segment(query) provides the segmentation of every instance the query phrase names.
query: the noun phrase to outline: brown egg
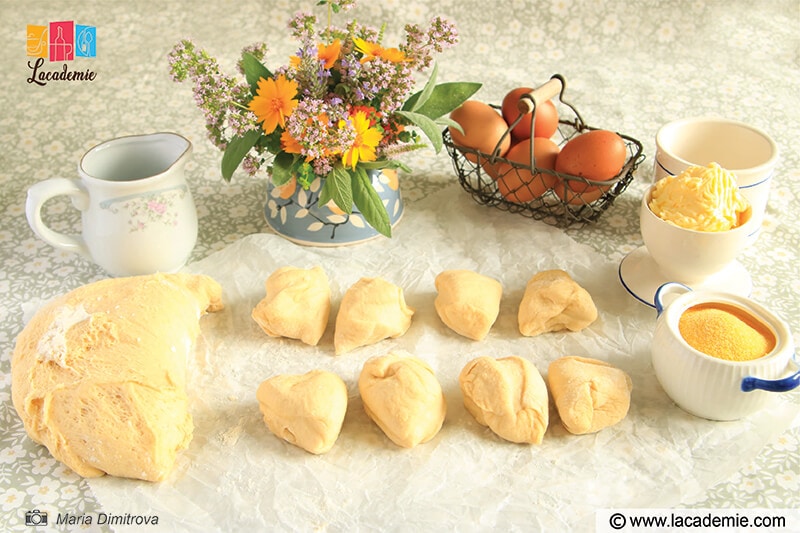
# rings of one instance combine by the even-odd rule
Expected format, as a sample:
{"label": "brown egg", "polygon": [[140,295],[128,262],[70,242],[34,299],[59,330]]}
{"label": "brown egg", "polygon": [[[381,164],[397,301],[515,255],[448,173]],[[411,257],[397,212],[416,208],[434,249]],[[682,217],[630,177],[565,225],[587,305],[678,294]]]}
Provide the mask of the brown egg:
{"label": "brown egg", "polygon": [[[551,99],[537,105],[533,128],[534,128],[533,136],[551,138],[556,131],[559,118],[557,109]],[[503,117],[509,126],[519,117],[520,112],[517,106],[521,96],[530,92],[534,89],[527,87],[519,87],[509,92],[504,98],[501,107]],[[512,130],[512,136],[517,140],[522,140],[531,137],[531,112],[528,112]]]}
{"label": "brown egg", "polygon": [[[498,188],[503,197],[512,202],[519,203],[526,203],[541,196],[556,184],[557,177],[548,173],[540,172],[535,174],[526,168],[519,168],[506,163],[498,163],[496,167]],[[548,138],[538,138],[533,138],[535,165],[536,169],[554,169],[559,151],[558,145]],[[530,138],[513,145],[506,155],[506,159],[522,164],[527,167],[531,167],[531,140]]]}
{"label": "brown egg", "polygon": [[[555,168],[557,172],[586,178],[597,181],[606,181],[615,178],[620,172],[627,158],[627,148],[623,139],[616,133],[606,130],[592,130],[573,138],[565,144],[557,158]],[[555,191],[563,200],[571,204],[589,203],[603,195],[611,186],[594,186],[575,180],[567,180],[556,185]]]}
{"label": "brown egg", "polygon": [[574,191],[564,183],[560,182],[553,187],[554,192],[565,202],[572,205],[578,205],[589,204],[602,196],[611,186],[602,187],[600,186],[593,187],[589,190],[578,192]]}
{"label": "brown egg", "polygon": [[[449,131],[454,144],[460,146],[471,148],[479,151],[488,156],[493,153],[501,139],[499,155],[504,156],[510,147],[511,141],[510,134],[503,137],[509,127],[499,113],[489,105],[475,100],[468,100],[451,112],[450,118],[459,124],[465,130],[463,134],[454,128],[449,126]],[[476,163],[477,158],[475,154],[465,153],[466,158]]]}

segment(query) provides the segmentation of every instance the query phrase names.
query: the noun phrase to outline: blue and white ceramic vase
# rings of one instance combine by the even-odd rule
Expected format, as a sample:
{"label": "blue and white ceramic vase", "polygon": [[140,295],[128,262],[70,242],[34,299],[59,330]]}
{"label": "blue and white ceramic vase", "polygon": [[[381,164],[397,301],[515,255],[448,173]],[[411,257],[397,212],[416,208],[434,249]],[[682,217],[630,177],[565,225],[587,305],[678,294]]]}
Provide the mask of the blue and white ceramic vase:
{"label": "blue and white ceramic vase", "polygon": [[[370,226],[355,207],[349,216],[331,202],[325,205],[319,205],[319,195],[323,183],[322,179],[315,180],[308,189],[302,189],[293,179],[284,185],[276,186],[268,179],[265,214],[268,225],[278,234],[295,243],[310,246],[340,246],[361,243],[382,235]],[[404,212],[404,205],[401,197],[397,173],[394,169],[369,171],[373,186],[387,210],[392,228],[398,223]]]}

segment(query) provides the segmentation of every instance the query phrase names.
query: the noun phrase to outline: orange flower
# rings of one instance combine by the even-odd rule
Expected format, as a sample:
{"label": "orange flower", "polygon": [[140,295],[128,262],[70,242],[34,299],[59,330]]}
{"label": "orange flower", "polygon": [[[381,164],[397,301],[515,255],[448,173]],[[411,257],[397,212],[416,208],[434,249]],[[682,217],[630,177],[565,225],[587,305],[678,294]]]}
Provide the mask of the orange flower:
{"label": "orange flower", "polygon": [[357,50],[363,54],[363,56],[360,61],[362,64],[378,57],[382,50],[381,46],[375,43],[372,43],[360,38],[354,38],[353,42]]}
{"label": "orange flower", "polygon": [[302,147],[299,142],[290,135],[288,131],[283,131],[280,138],[282,150],[287,153],[297,154],[301,154]]}
{"label": "orange flower", "polygon": [[297,81],[289,80],[282,74],[274,79],[259,79],[257,93],[250,102],[248,108],[256,114],[257,122],[261,122],[265,134],[271,134],[279,125],[285,129],[285,120],[294,110],[298,104],[298,100],[294,99],[297,94]]}
{"label": "orange flower", "polygon": [[377,128],[371,127],[369,119],[364,111],[358,111],[351,116],[351,121],[356,133],[356,137],[351,147],[342,155],[342,162],[345,167],[349,166],[354,169],[359,161],[373,161],[377,158],[375,150],[381,140],[382,136],[380,132]]}
{"label": "orange flower", "polygon": [[398,63],[402,62],[407,61],[405,54],[397,48],[389,48],[385,49],[382,49],[379,56],[387,61],[394,63]]}
{"label": "orange flower", "polygon": [[339,39],[335,39],[330,45],[326,45],[322,44],[318,45],[318,58],[324,61],[324,69],[330,69],[334,65],[339,56],[341,48],[341,43]]}

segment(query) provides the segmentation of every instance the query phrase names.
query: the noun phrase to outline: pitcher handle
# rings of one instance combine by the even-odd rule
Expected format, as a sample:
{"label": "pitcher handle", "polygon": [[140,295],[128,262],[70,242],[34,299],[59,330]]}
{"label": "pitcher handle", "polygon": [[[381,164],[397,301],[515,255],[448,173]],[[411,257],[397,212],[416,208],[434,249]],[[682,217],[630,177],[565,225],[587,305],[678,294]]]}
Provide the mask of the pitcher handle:
{"label": "pitcher handle", "polygon": [[42,219],[41,214],[42,207],[46,201],[57,196],[65,195],[70,197],[74,206],[81,211],[87,210],[89,203],[89,195],[77,179],[51,178],[38,183],[28,189],[26,204],[26,217],[31,228],[39,238],[58,249],[80,253],[83,257],[91,258],[89,250],[83,238],[78,235],[68,235],[57,232],[48,227]]}

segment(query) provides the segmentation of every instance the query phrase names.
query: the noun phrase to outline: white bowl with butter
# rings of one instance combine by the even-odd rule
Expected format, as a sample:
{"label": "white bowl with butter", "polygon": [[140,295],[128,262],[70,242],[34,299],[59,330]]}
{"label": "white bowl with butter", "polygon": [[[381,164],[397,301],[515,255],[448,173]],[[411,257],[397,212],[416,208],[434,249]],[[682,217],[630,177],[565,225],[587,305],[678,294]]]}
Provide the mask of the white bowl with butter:
{"label": "white bowl with butter", "polygon": [[757,222],[750,237],[750,245],[755,241],[762,224],[770,190],[770,185],[779,157],[778,146],[768,133],[755,126],[734,120],[715,117],[693,117],[673,121],[662,126],[655,136],[656,151],[654,159],[654,182],[668,175],[677,175],[692,165],[705,165],[716,162],[733,172],[742,191],[753,207],[753,215]]}
{"label": "white bowl with butter", "polygon": [[681,227],[658,216],[651,210],[650,205],[653,191],[658,185],[654,184],[643,196],[640,211],[640,229],[645,247],[666,280],[690,284],[697,284],[728,267],[747,246],[748,238],[757,222],[750,214],[745,215],[744,222],[730,229],[721,231],[706,231]]}
{"label": "white bowl with butter", "polygon": [[691,166],[676,176],[665,176],[652,185],[643,195],[640,208],[640,229],[644,245],[627,255],[620,263],[619,278],[625,289],[638,300],[654,308],[655,291],[664,283],[674,281],[689,285],[695,289],[721,289],[748,297],[752,288],[752,279],[744,266],[735,259],[746,248],[758,222],[753,215],[752,205],[742,193],[734,175],[714,162],[704,167]]}

